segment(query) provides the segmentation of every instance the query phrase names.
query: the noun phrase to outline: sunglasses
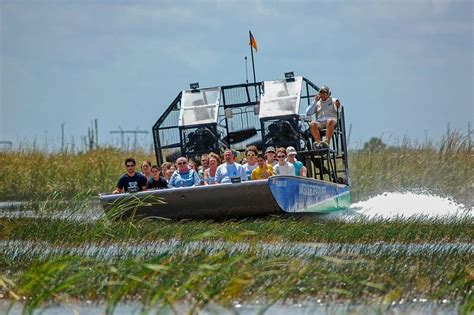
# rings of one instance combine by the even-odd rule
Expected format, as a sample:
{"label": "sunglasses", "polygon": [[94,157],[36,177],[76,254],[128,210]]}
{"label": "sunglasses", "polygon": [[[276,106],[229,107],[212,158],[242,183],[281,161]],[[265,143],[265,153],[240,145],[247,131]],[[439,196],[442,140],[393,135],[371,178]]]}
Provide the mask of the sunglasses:
{"label": "sunglasses", "polygon": [[318,93],[323,94],[327,94],[327,92],[325,91],[321,91]]}
{"label": "sunglasses", "polygon": [[185,165],[189,163],[186,162],[180,162],[176,164],[180,165]]}
{"label": "sunglasses", "polygon": [[248,153],[247,156],[249,157],[256,156],[254,153]]}
{"label": "sunglasses", "polygon": [[287,156],[283,155],[277,155],[277,158],[284,158]]}
{"label": "sunglasses", "polygon": [[133,167],[136,165],[132,164],[128,164],[126,165],[127,169],[129,167]]}

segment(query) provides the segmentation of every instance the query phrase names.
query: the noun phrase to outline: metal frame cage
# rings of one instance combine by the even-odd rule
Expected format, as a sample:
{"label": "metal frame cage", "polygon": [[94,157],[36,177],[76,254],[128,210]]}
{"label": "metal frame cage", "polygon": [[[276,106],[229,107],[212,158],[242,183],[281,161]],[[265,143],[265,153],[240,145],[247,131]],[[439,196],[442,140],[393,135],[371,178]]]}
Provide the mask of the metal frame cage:
{"label": "metal frame cage", "polygon": [[[298,151],[298,155],[309,170],[308,175],[324,179],[326,173],[330,181],[349,183],[344,111],[339,114],[338,121],[331,146],[327,151],[312,150],[312,142],[309,132],[309,118],[305,114],[306,109],[319,91],[319,87],[306,78],[300,76],[271,81],[266,81],[199,89],[194,85],[192,89],[181,91],[156,122],[152,129],[156,158],[159,164],[168,161],[174,161],[180,156],[185,156],[199,162],[201,154],[212,152],[220,154],[224,149],[228,148],[241,152],[249,145],[254,145],[263,152],[268,146],[279,147],[293,146]],[[342,180],[338,173],[343,173]]]}

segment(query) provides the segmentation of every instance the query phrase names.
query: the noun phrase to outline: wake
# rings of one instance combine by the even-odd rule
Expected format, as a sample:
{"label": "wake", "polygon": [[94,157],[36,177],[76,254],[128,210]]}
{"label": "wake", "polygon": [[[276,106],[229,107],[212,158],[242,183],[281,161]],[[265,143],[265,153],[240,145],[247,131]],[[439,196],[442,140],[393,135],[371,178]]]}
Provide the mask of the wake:
{"label": "wake", "polygon": [[409,218],[424,219],[428,220],[432,219],[447,218],[452,219],[473,218],[473,208],[468,208],[463,204],[455,202],[451,199],[427,193],[403,192],[386,192],[369,199],[352,204],[347,217],[373,219],[404,219]]}

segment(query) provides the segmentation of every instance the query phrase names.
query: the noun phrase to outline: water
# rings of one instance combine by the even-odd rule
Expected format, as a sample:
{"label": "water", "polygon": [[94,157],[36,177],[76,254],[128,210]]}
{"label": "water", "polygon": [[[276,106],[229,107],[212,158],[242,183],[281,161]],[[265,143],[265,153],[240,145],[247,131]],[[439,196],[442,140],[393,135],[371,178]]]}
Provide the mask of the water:
{"label": "water", "polygon": [[387,243],[380,242],[373,244],[315,243],[302,243],[284,242],[272,243],[262,242],[254,243],[219,241],[190,241],[175,239],[158,241],[136,242],[125,242],[89,244],[83,244],[79,246],[59,245],[46,242],[12,240],[0,241],[0,251],[4,256],[13,260],[20,259],[38,259],[45,260],[52,257],[64,255],[69,255],[102,259],[121,259],[134,258],[147,259],[162,255],[177,255],[194,256],[196,251],[203,252],[210,255],[225,251],[232,255],[236,255],[244,253],[250,253],[264,257],[272,257],[276,256],[302,258],[308,258],[332,256],[343,257],[363,256],[367,257],[388,256],[408,256],[424,254],[429,255],[436,255],[474,254],[474,244],[468,243],[419,243],[415,244]]}
{"label": "water", "polygon": [[[369,199],[352,204],[349,210],[335,213],[326,216],[326,219],[339,219],[348,221],[353,220],[386,220],[405,219],[428,220],[435,218],[445,218],[454,219],[474,216],[474,208],[470,208],[449,198],[442,197],[425,192],[418,193],[414,192],[386,192]],[[92,207],[86,211],[71,211],[67,210],[59,212],[38,213],[37,211],[25,210],[18,210],[25,203],[19,202],[0,202],[0,217],[23,218],[49,218],[80,221],[94,221],[100,218],[103,214],[98,206]]]}
{"label": "water", "polygon": [[[256,314],[260,314],[265,310],[265,314],[284,315],[288,314],[297,315],[315,314],[314,315],[332,314],[336,315],[341,314],[363,314],[416,315],[420,314],[433,315],[440,314],[447,315],[459,313],[459,304],[444,301],[437,303],[429,302],[423,299],[414,299],[414,301],[404,301],[387,305],[380,304],[366,305],[359,305],[339,303],[333,304],[326,304],[316,300],[311,300],[293,304],[280,302],[272,305],[268,305],[257,301],[247,304],[236,302],[231,306],[227,308],[214,304],[209,304],[203,309],[198,311],[197,314],[205,315],[218,314],[226,315],[239,314],[245,315]],[[102,304],[88,303],[76,304],[62,304],[39,308],[33,314],[55,315],[72,314],[77,315],[81,314],[96,315],[105,314],[106,305]],[[174,311],[168,307],[161,307],[157,306],[148,308],[150,314],[188,314],[191,308],[189,304],[182,303],[173,306]],[[134,315],[143,314],[143,305],[136,303],[120,303],[116,307],[113,313],[119,315],[132,314]],[[9,314],[14,315],[18,315],[22,314],[22,305],[16,304],[11,309]],[[6,312],[8,308],[8,304],[4,303],[0,303],[0,313]]]}
{"label": "water", "polygon": [[[395,255],[446,254],[450,255],[463,254],[474,254],[474,243],[426,243],[408,244],[379,242],[372,244],[344,244],[294,243],[287,242],[275,243],[258,242],[253,244],[241,242],[211,241],[191,241],[172,239],[159,241],[85,244],[78,246],[51,244],[47,242],[35,242],[14,240],[0,241],[0,252],[11,259],[28,259],[37,258],[45,260],[60,255],[75,255],[101,259],[150,258],[161,254],[194,255],[195,251],[201,251],[211,254],[224,250],[232,254],[237,254],[249,252],[263,256],[279,256],[305,258],[311,257],[332,256],[340,257],[357,255],[374,257],[382,255]],[[434,218],[443,218],[455,220],[473,217],[474,210],[450,199],[423,192],[387,192],[360,202],[354,203],[348,211],[331,214],[324,217],[329,220],[343,220],[347,221],[394,220],[398,219],[411,220],[430,220]],[[286,303],[280,302],[273,305],[266,305],[257,301],[249,304],[243,304],[236,302],[229,308],[210,304],[198,314],[256,314],[266,309],[266,314],[391,314],[459,314],[459,304],[444,300],[437,303],[420,298],[409,301],[401,301],[388,305],[371,304],[353,305],[338,303],[325,304],[324,301],[297,301]],[[22,203],[10,203],[0,203],[0,217],[23,218],[51,218],[75,221],[95,221],[104,214],[97,208],[79,212],[65,211],[42,213],[20,210]],[[105,312],[106,305],[89,302],[71,302],[71,304],[60,304],[37,309],[34,314],[54,315],[59,314],[101,314]],[[115,309],[114,314],[140,314],[144,306],[136,302],[119,304]],[[191,305],[185,304],[172,306],[181,314],[189,311]],[[16,304],[10,310],[10,314],[22,314],[22,304]],[[7,312],[9,305],[3,301],[0,305],[0,314]],[[170,309],[164,308],[160,314],[174,314]],[[159,307],[151,308],[151,313],[158,313]]]}
{"label": "water", "polygon": [[399,192],[387,192],[364,201],[359,202],[351,205],[351,210],[368,219],[378,218],[387,219],[413,218],[422,219],[432,219],[432,218],[473,216],[473,208],[470,209],[463,204],[454,201],[448,198],[438,196],[427,193],[423,193],[407,192],[403,193]]}

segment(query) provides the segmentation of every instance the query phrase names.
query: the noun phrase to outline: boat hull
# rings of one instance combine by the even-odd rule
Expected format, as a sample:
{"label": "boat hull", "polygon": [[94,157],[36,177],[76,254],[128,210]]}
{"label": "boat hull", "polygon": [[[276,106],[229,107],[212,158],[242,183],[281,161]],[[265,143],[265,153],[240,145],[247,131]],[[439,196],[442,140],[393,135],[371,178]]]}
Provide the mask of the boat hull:
{"label": "boat hull", "polygon": [[279,206],[284,212],[291,213],[309,213],[313,212],[320,213],[325,213],[342,210],[346,209],[350,207],[350,191],[348,186],[320,180],[308,178],[304,178],[295,176],[276,176],[270,178],[268,184],[274,198]]}
{"label": "boat hull", "polygon": [[326,213],[345,209],[350,206],[350,194],[348,186],[312,179],[293,176],[274,176],[266,180],[249,181],[238,183],[146,191],[133,194],[122,194],[100,195],[100,201],[105,211],[113,217],[135,217],[139,218],[150,217],[172,219],[226,219],[264,216],[273,214],[316,213]]}
{"label": "boat hull", "polygon": [[190,187],[148,191],[131,194],[101,195],[100,200],[105,211],[115,216],[157,217],[161,218],[178,219],[196,218],[201,219],[226,219],[251,217],[282,213],[271,193],[266,180],[258,180],[239,183]]}

